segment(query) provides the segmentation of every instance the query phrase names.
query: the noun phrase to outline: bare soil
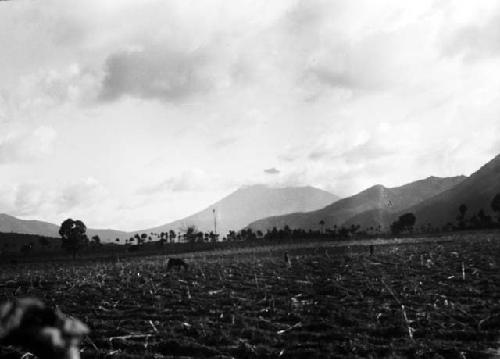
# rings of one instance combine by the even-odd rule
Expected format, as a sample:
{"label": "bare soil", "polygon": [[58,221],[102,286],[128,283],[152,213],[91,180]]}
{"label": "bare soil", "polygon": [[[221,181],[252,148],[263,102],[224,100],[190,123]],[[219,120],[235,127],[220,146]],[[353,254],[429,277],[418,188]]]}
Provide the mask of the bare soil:
{"label": "bare soil", "polygon": [[[391,241],[377,247],[371,257],[367,246],[319,247],[294,246],[246,251],[191,255],[186,257],[190,269],[166,272],[167,257],[131,258],[118,262],[63,264],[26,264],[1,267],[0,275],[0,301],[9,300],[15,297],[33,296],[58,306],[65,312],[77,317],[89,325],[92,331],[82,346],[82,358],[185,358],[194,357],[217,358],[340,358],[348,357],[485,358],[500,354],[500,238],[496,235],[480,235],[439,243],[430,241],[408,244]],[[0,354],[21,358],[22,352],[2,347]],[[290,255],[291,265],[283,260],[285,250]]]}

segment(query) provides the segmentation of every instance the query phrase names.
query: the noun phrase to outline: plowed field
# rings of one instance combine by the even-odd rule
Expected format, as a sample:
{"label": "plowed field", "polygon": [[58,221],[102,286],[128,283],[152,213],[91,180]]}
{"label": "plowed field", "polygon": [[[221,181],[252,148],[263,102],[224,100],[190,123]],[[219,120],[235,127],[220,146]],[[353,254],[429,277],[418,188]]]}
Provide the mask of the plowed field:
{"label": "plowed field", "polygon": [[441,243],[405,244],[376,246],[374,256],[369,255],[368,247],[308,248],[289,248],[290,266],[283,260],[284,250],[187,257],[189,271],[166,271],[166,257],[133,258],[118,262],[63,264],[28,264],[1,267],[0,282],[0,301],[16,297],[33,296],[57,305],[65,312],[77,317],[89,325],[92,331],[82,346],[82,358],[174,358],[184,357],[289,358],[380,357],[485,358],[498,353],[500,329],[500,237],[492,235],[480,238]]}

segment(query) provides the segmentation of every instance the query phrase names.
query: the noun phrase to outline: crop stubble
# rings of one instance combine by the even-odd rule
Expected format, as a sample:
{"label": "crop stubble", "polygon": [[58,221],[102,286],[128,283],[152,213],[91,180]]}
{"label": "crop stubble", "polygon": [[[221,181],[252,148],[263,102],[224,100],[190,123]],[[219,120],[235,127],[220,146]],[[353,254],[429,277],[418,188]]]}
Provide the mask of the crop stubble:
{"label": "crop stubble", "polygon": [[373,257],[369,257],[367,247],[290,249],[291,267],[282,260],[283,251],[263,252],[200,257],[195,255],[189,260],[189,271],[166,271],[166,257],[135,258],[116,263],[88,263],[72,265],[48,264],[27,264],[14,267],[4,266],[0,276],[0,301],[22,296],[36,296],[79,318],[88,324],[92,332],[83,344],[82,358],[125,358],[210,357],[264,358],[387,357],[486,357],[498,353],[500,328],[500,240],[494,236],[437,244],[390,245],[377,247]]}

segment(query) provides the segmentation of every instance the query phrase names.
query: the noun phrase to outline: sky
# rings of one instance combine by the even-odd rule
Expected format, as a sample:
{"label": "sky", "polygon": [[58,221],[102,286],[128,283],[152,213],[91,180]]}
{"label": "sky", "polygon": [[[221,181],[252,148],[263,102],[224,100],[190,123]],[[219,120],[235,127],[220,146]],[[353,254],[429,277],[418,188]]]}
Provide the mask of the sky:
{"label": "sky", "polygon": [[88,227],[133,230],[155,226],[192,214],[242,186],[261,183],[273,186],[314,186],[345,197],[378,183],[391,187],[431,176],[469,175],[500,152],[500,4],[496,1],[421,0],[417,1],[330,0],[134,1],[0,0],[0,211],[25,219],[40,219],[58,224],[68,217],[82,219]]}

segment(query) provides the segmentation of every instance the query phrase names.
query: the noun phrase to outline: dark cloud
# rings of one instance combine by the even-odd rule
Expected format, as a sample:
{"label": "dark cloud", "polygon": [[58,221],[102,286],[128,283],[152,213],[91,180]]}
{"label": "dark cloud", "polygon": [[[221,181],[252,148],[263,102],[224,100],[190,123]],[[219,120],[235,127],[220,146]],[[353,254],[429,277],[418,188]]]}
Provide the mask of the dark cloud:
{"label": "dark cloud", "polygon": [[279,174],[280,172],[279,170],[273,167],[273,168],[266,169],[263,171],[267,174],[276,175],[274,174]]}
{"label": "dark cloud", "polygon": [[308,156],[309,159],[312,160],[320,160],[324,158],[332,156],[330,155],[332,154],[328,151],[326,150],[314,150],[316,151],[312,151]]}
{"label": "dark cloud", "polygon": [[482,58],[494,57],[500,55],[500,14],[478,25],[471,25],[465,26],[454,31],[444,44],[443,49],[444,54],[448,56],[454,56],[461,55],[470,60],[476,60]]}
{"label": "dark cloud", "polygon": [[169,101],[178,101],[198,93],[206,91],[212,87],[209,75],[204,73],[204,67],[207,59],[200,49],[190,52],[177,52],[157,47],[151,47],[140,51],[125,51],[113,54],[107,60],[105,66],[105,76],[100,97],[102,101],[113,101],[125,95],[141,98],[151,98]]}

